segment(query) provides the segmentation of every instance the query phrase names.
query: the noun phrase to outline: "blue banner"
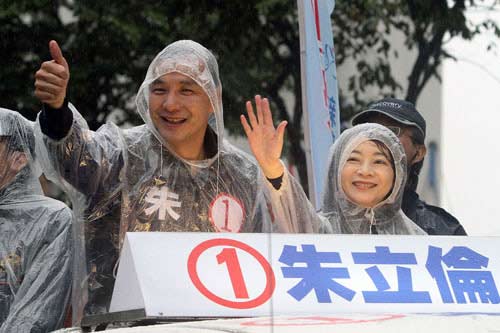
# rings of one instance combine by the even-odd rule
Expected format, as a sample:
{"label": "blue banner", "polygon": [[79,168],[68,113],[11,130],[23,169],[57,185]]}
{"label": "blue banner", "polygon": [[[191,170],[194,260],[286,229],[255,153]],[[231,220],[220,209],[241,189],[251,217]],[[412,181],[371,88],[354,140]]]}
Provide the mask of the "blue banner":
{"label": "blue banner", "polygon": [[319,202],[323,191],[324,179],[326,175],[328,152],[330,147],[340,132],[340,125],[335,55],[332,30],[330,16],[334,8],[335,0],[298,0],[299,14],[299,23],[301,34],[301,64],[304,119],[306,124],[305,133],[306,154],[307,158],[310,195],[311,201],[319,208]]}

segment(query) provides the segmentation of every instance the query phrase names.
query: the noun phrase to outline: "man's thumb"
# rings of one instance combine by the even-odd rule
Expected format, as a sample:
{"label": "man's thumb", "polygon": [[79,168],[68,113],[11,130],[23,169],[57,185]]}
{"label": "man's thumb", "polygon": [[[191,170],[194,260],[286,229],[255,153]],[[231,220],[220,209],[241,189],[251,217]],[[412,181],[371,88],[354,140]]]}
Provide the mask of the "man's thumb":
{"label": "man's thumb", "polygon": [[49,43],[49,48],[52,59],[57,63],[64,66],[68,69],[68,65],[57,42],[55,40],[51,40]]}

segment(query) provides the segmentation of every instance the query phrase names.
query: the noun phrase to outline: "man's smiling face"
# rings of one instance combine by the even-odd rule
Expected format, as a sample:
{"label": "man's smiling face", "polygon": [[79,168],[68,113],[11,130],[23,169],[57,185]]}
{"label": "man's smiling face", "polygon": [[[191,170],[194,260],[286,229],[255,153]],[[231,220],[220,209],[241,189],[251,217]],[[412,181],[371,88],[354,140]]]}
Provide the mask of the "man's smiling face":
{"label": "man's smiling face", "polygon": [[185,158],[190,159],[198,159],[198,153],[203,147],[203,142],[208,123],[210,113],[213,112],[209,98],[203,89],[194,81],[190,78],[182,74],[176,72],[172,72],[164,75],[152,82],[150,86],[149,105],[150,116],[154,125],[162,137],[176,153]]}

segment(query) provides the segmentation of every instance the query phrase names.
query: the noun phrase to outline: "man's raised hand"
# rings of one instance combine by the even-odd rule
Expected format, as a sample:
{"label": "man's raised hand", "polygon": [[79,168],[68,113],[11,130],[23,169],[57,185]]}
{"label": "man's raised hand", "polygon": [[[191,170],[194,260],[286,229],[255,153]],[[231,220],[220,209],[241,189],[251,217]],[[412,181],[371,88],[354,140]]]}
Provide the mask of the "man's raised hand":
{"label": "man's raised hand", "polygon": [[35,95],[41,102],[46,104],[55,109],[59,109],[63,106],[66,95],[67,87],[69,79],[69,67],[67,62],[63,55],[61,50],[56,41],[52,40],[49,43],[49,48],[52,60],[43,62],[40,68],[35,75]]}
{"label": "man's raised hand", "polygon": [[280,177],[284,171],[280,158],[283,146],[284,133],[287,122],[283,120],[275,129],[274,125],[268,99],[257,95],[255,98],[256,113],[255,115],[251,101],[246,101],[246,106],[249,123],[244,115],[241,115],[240,118],[242,125],[248,138],[249,144],[252,151],[266,177],[271,179]]}

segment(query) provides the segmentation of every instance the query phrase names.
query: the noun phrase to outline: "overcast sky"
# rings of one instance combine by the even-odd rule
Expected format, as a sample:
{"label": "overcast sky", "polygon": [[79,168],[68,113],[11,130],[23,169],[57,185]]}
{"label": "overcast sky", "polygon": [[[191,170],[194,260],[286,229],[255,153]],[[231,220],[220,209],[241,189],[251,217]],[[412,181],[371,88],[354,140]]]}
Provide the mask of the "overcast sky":
{"label": "overcast sky", "polygon": [[[443,207],[453,213],[462,223],[470,235],[490,235],[500,236],[500,55],[500,41],[491,34],[484,34],[472,42],[458,41],[451,41],[447,48],[461,60],[457,62],[448,59],[443,65],[443,96],[442,169],[441,195]],[[479,20],[486,17],[486,10],[468,11],[470,20]],[[497,40],[497,52],[486,52],[486,45]],[[500,9],[489,15],[500,25]]]}

